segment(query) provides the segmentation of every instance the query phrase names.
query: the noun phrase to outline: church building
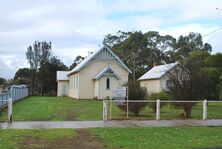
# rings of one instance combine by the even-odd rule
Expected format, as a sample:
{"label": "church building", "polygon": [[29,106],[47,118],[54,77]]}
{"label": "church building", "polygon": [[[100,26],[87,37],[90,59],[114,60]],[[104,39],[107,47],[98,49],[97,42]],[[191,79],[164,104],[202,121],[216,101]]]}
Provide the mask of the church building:
{"label": "church building", "polygon": [[104,98],[108,96],[108,97],[112,98],[113,94],[113,89],[116,87],[122,86],[128,82],[128,76],[131,71],[120,59],[109,47],[103,46],[102,48],[89,55],[72,70],[70,71],[57,71],[57,96],[67,96],[72,97],[78,99],[100,99]]}

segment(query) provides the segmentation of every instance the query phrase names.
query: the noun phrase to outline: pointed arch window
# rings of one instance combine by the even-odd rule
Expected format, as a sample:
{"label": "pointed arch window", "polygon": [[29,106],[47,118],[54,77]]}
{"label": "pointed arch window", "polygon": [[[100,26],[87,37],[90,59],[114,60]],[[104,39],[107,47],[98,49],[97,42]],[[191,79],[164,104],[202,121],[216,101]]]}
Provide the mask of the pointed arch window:
{"label": "pointed arch window", "polygon": [[109,90],[110,88],[110,79],[108,77],[106,80],[106,89]]}

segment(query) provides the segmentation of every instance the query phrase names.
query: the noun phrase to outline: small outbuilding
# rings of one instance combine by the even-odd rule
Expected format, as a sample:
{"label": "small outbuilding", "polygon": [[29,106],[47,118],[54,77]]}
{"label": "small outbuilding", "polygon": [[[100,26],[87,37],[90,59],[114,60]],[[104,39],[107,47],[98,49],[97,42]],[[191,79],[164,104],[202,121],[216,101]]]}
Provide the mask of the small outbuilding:
{"label": "small outbuilding", "polygon": [[170,84],[170,78],[169,73],[173,71],[176,67],[177,68],[179,63],[177,61],[176,63],[172,63],[163,65],[156,66],[151,69],[138,79],[139,82],[140,80],[140,85],[141,87],[145,87],[147,90],[148,94],[156,93],[164,91],[167,91]]}

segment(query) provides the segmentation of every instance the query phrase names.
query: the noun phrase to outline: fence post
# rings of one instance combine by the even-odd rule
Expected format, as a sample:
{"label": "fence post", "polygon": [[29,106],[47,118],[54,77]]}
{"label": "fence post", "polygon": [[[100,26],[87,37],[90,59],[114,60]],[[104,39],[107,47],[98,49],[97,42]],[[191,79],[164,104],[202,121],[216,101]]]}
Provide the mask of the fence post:
{"label": "fence post", "polygon": [[8,122],[11,123],[12,121],[12,102],[13,104],[12,98],[9,98],[8,101]]}
{"label": "fence post", "polygon": [[129,87],[126,87],[127,91],[127,118],[129,118],[129,101],[128,103],[129,97]]}
{"label": "fence post", "polygon": [[103,100],[103,121],[107,121],[107,101],[105,97]]}
{"label": "fence post", "polygon": [[207,100],[204,100],[203,103],[203,120],[207,120]]}
{"label": "fence post", "polygon": [[160,101],[161,100],[157,99],[156,106],[156,120],[160,120]]}

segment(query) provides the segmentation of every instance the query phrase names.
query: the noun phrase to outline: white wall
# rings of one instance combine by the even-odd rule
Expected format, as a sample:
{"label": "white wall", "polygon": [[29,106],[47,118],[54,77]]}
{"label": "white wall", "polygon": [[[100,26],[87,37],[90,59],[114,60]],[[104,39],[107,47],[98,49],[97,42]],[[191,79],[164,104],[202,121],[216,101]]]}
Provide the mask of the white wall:
{"label": "white wall", "polygon": [[78,99],[79,97],[79,73],[76,73],[69,76],[69,97],[72,97]]}
{"label": "white wall", "polygon": [[96,75],[106,67],[108,67],[108,66],[121,78],[120,83],[122,84],[128,81],[128,71],[115,61],[111,61],[110,63],[106,63],[108,62],[104,60],[96,60],[94,61],[93,61],[79,72],[79,93],[79,98],[82,99],[93,99],[95,96],[95,82],[93,79]]}
{"label": "white wall", "polygon": [[147,90],[148,95],[152,94],[153,93],[161,92],[162,90],[160,80],[156,79],[154,80],[142,80],[140,81],[140,85],[141,87],[145,87]]}
{"label": "white wall", "polygon": [[68,97],[69,85],[69,81],[57,81],[57,96],[61,96],[63,91],[63,86],[67,87],[66,88],[66,94]]}
{"label": "white wall", "polygon": [[[116,80],[118,79],[113,76],[104,76],[100,78],[99,83],[99,94],[98,98],[101,99],[102,99],[108,96],[110,98],[114,97],[113,96],[113,90],[114,88],[122,85],[121,82],[122,81]],[[110,89],[106,89],[106,83],[108,77],[110,80]]]}

